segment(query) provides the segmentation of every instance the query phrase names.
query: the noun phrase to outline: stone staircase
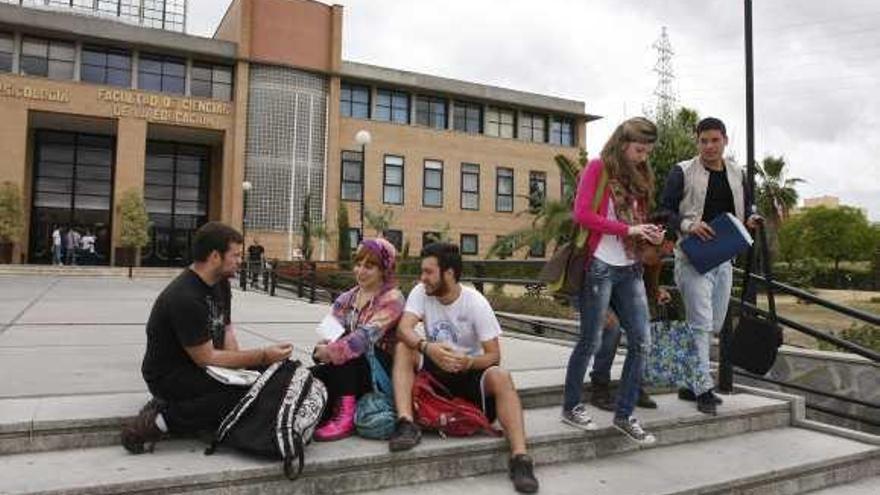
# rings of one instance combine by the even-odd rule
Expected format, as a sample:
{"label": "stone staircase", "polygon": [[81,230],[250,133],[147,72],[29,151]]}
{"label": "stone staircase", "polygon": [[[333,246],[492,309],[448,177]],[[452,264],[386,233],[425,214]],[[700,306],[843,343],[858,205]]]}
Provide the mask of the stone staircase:
{"label": "stone staircase", "polygon": [[[253,458],[223,449],[211,457],[203,456],[204,443],[183,439],[160,442],[153,454],[130,456],[116,443],[120,423],[138,410],[145,399],[144,393],[0,399],[0,494],[111,494],[134,493],[266,494],[285,493],[320,494],[354,493],[411,494],[415,483],[421,495],[468,490],[469,495],[513,492],[506,475],[507,444],[503,439],[489,438],[443,439],[428,433],[414,451],[391,454],[385,443],[356,438],[308,446],[305,473],[294,483],[282,477],[280,463]],[[557,373],[535,371],[514,373],[525,401],[529,448],[538,465],[536,471],[545,494],[802,493],[823,488],[826,493],[879,493],[871,479],[880,476],[880,438],[805,421],[802,401],[795,397],[747,388],[727,397],[717,417],[703,415],[671,394],[658,394],[659,410],[637,410],[645,427],[657,437],[656,445],[640,449],[611,427],[611,414],[596,410],[597,431],[583,432],[560,423],[557,401],[561,395]]]}

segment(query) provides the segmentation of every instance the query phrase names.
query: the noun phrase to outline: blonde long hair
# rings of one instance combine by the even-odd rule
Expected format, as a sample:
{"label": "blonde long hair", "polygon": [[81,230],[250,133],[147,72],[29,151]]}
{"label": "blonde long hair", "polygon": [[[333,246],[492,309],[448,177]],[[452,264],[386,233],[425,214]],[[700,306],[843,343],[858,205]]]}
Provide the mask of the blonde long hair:
{"label": "blonde long hair", "polygon": [[631,205],[634,199],[640,203],[645,210],[652,208],[654,201],[655,177],[652,169],[646,162],[635,164],[631,164],[626,161],[624,154],[626,144],[633,143],[651,144],[656,142],[658,133],[656,125],[645,117],[635,117],[625,121],[617,127],[605,145],[600,155],[608,174],[610,183],[616,181],[626,198],[614,198],[618,209],[624,205]]}

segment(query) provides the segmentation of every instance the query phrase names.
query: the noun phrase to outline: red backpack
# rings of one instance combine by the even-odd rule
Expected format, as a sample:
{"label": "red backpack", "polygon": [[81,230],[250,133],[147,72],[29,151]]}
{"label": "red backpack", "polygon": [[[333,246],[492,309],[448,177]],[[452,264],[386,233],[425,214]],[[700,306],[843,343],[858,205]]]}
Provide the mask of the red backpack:
{"label": "red backpack", "polygon": [[499,437],[500,432],[492,427],[486,416],[477,406],[466,400],[452,395],[446,387],[428,372],[423,370],[417,374],[413,388],[413,401],[416,423],[423,428],[436,431],[443,436],[452,436],[456,437],[471,436],[480,432]]}

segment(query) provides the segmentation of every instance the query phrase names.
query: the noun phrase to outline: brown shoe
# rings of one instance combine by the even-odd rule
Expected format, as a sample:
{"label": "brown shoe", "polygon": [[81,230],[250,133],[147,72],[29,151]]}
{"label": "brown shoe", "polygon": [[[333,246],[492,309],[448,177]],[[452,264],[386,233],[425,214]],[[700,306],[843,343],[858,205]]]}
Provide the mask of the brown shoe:
{"label": "brown shoe", "polygon": [[[155,398],[151,398],[142,408],[137,416],[124,425],[121,434],[121,442],[124,448],[129,452],[133,454],[142,454],[147,450],[152,453],[155,445],[161,438],[163,434],[156,424],[156,418],[160,411],[160,404]],[[149,447],[145,449],[145,444],[149,444]]]}

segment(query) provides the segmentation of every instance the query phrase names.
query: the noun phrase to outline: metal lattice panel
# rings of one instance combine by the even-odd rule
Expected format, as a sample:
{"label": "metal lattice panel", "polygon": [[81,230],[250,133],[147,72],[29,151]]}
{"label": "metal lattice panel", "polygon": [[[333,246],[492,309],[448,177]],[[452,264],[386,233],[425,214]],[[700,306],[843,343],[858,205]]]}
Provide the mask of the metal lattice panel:
{"label": "metal lattice panel", "polygon": [[328,82],[326,78],[294,69],[270,66],[252,65],[250,69],[250,81],[248,107],[248,125],[245,176],[253,187],[248,194],[245,222],[247,229],[262,230],[302,234],[302,214],[306,194],[310,195],[310,217],[313,222],[322,222],[327,123]]}
{"label": "metal lattice panel", "polygon": [[116,19],[128,23],[147,27],[179,32],[184,32],[186,27],[187,0],[0,0],[0,2],[34,8],[72,11],[78,13]]}

